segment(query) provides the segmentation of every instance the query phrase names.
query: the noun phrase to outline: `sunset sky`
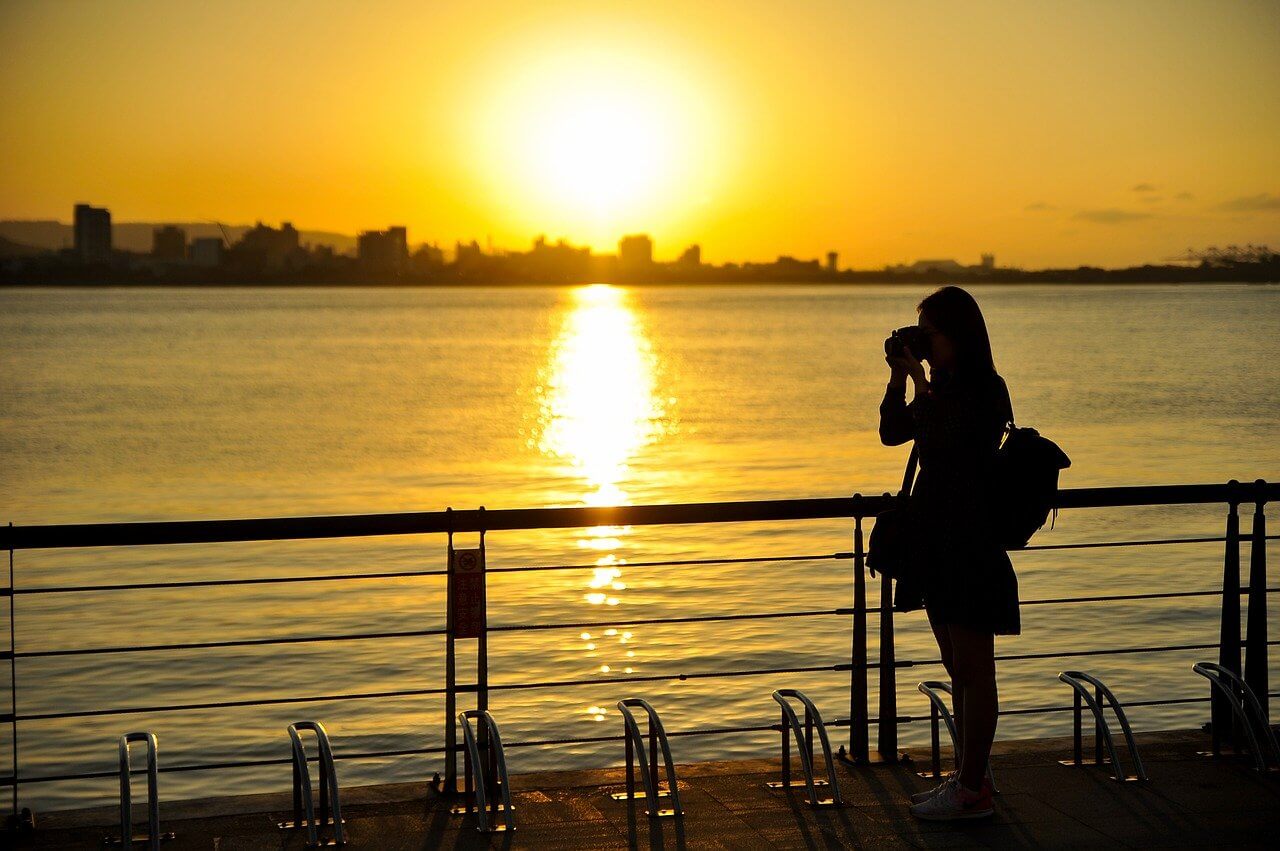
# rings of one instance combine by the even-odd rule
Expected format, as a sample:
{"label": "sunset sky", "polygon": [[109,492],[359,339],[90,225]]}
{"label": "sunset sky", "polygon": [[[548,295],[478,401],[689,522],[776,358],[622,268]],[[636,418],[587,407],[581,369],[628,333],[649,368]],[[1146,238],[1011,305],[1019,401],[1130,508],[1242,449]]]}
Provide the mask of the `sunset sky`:
{"label": "sunset sky", "polygon": [[539,233],[611,251],[622,233],[648,231],[662,260],[697,241],[709,262],[841,252],[841,265],[864,268],[928,257],[954,257],[966,263],[991,250],[1002,265],[1125,264],[1158,260],[1194,247],[1280,240],[1280,3],[1263,1],[1063,2],[481,2],[6,2],[0,15],[0,218],[68,218],[77,200],[107,205],[117,221],[292,221],[300,228],[348,232],[404,223],[413,242],[492,238],[498,247],[523,248]]}

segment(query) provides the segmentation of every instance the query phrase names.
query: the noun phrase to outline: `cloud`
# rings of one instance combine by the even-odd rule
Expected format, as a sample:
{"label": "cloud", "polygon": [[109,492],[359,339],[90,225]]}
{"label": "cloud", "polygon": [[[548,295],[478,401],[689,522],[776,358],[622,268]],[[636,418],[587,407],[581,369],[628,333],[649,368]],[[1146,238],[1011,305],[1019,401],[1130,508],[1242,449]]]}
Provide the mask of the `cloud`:
{"label": "cloud", "polygon": [[1189,201],[1194,199],[1194,195],[1189,192],[1184,191],[1177,194],[1175,198],[1180,201]]}
{"label": "cloud", "polygon": [[1043,202],[1036,202],[1027,205],[1024,209],[1031,212],[1040,211],[1049,211],[1057,208],[1053,205]]}
{"label": "cloud", "polygon": [[1237,198],[1218,205],[1218,209],[1234,212],[1251,212],[1280,210],[1280,196],[1264,192],[1256,195]]}
{"label": "cloud", "polygon": [[1150,204],[1160,203],[1163,199],[1162,196],[1156,195],[1145,195],[1140,199],[1143,203]]}
{"label": "cloud", "polygon": [[1157,187],[1149,183],[1144,183],[1135,184],[1131,189],[1133,192],[1144,193],[1156,191]]}
{"label": "cloud", "polygon": [[1152,214],[1148,213],[1129,211],[1113,208],[1082,210],[1076,213],[1074,218],[1085,221],[1102,224],[1118,224],[1153,218]]}

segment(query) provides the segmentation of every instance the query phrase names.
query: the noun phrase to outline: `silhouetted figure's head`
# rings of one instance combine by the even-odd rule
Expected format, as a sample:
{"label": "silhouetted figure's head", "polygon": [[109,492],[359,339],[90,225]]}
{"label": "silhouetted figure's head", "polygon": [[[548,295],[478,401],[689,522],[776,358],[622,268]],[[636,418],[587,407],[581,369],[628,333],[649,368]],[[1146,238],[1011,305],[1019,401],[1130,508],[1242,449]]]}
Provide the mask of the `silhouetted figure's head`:
{"label": "silhouetted figure's head", "polygon": [[972,378],[992,373],[995,369],[988,333],[980,308],[971,294],[958,286],[948,285],[940,288],[922,300],[917,307],[919,314],[918,326],[929,336],[929,353],[926,358],[934,368],[941,368],[954,376]]}

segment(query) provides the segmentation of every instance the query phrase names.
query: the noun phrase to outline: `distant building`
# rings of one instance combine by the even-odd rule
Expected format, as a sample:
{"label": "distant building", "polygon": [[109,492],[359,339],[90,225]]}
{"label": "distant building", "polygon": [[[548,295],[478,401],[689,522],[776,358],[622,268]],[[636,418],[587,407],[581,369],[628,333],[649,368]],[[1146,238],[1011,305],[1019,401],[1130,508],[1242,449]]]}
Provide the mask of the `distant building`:
{"label": "distant building", "polygon": [[624,236],[619,243],[619,269],[624,272],[647,270],[653,266],[653,242],[648,235],[640,234]]}
{"label": "distant building", "polygon": [[296,267],[305,260],[305,252],[300,248],[299,233],[290,222],[283,222],[278,230],[259,222],[245,233],[231,250],[239,264],[249,269],[276,270]]}
{"label": "distant building", "polygon": [[189,247],[189,260],[192,265],[207,268],[214,268],[222,265],[224,256],[224,243],[220,237],[200,237],[192,240]]}
{"label": "distant building", "polygon": [[187,259],[187,235],[184,229],[171,225],[168,225],[153,229],[153,236],[152,255],[155,259],[167,262],[181,263]]}
{"label": "distant building", "polygon": [[829,251],[826,256],[826,271],[834,273],[837,271],[838,257],[838,253],[834,251]]}
{"label": "distant building", "polygon": [[357,237],[357,255],[360,265],[368,270],[396,274],[402,273],[406,268],[409,257],[407,241],[407,228],[400,226],[393,226],[383,231],[364,231]]}
{"label": "distant building", "polygon": [[917,273],[963,273],[967,268],[952,259],[929,259],[927,260],[919,260],[909,266],[897,267],[902,271]]}
{"label": "distant building", "polygon": [[677,259],[676,264],[683,267],[697,267],[701,265],[701,250],[699,244],[692,244]]}
{"label": "distant building", "polygon": [[981,255],[981,269],[988,271],[995,269],[995,259],[993,254],[989,253],[985,253]]}
{"label": "distant building", "polygon": [[417,275],[436,271],[443,268],[445,264],[444,250],[433,244],[423,243],[414,251],[409,259],[410,267]]}
{"label": "distant building", "polygon": [[77,204],[74,208],[74,237],[75,253],[83,263],[99,263],[109,261],[112,251],[112,228],[109,210],[105,208],[96,208],[86,204]]}

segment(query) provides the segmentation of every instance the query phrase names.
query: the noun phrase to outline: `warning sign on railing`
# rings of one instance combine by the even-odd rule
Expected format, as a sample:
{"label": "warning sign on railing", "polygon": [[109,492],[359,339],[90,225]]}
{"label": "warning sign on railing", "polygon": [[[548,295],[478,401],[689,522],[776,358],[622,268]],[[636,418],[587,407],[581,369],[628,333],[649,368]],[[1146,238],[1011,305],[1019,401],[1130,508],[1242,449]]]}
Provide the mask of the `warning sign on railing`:
{"label": "warning sign on railing", "polygon": [[482,550],[478,549],[455,549],[451,551],[452,589],[449,603],[455,638],[478,638],[484,630],[485,616],[485,573]]}

